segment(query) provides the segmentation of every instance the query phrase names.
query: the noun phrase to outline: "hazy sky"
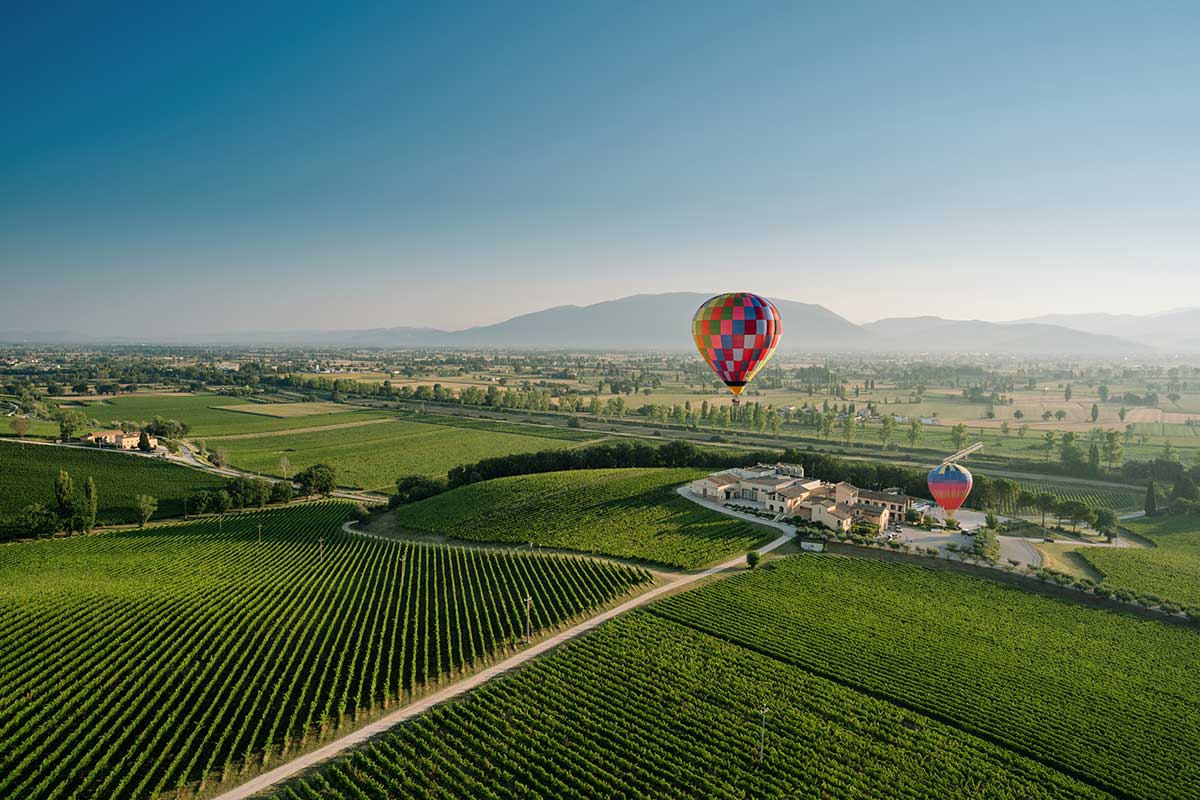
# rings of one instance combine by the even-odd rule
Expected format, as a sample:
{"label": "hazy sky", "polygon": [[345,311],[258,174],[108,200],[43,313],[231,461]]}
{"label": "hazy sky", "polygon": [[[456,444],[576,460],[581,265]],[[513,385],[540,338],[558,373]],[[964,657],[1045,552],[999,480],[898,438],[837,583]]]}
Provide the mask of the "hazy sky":
{"label": "hazy sky", "polygon": [[430,4],[254,4],[170,4],[34,3],[8,9],[0,33],[0,330],[88,329],[107,334],[408,325],[466,326],[558,304],[582,304],[638,292],[747,290],[824,305],[854,320],[921,314],[992,319],[1071,311],[1151,312],[1200,303],[1200,8],[1197,2],[867,3],[702,4],[662,3]]}

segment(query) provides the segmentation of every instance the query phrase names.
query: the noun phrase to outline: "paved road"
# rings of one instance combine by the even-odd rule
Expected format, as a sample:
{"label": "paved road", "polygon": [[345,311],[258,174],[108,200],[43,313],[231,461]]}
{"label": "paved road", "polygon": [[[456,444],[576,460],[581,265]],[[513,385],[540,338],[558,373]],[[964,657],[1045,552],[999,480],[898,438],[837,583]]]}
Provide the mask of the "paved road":
{"label": "paved road", "polygon": [[[700,572],[681,575],[624,603],[531,646],[527,649],[448,687],[408,705],[370,724],[271,770],[232,790],[218,796],[215,800],[243,800],[336,756],[443,702],[462,695],[552,649],[597,627],[607,621],[650,602],[663,595],[721,572],[744,565],[744,556],[740,556]],[[795,533],[791,525],[774,523],[782,532],[778,538],[760,549],[760,553],[770,552],[793,538]]]}

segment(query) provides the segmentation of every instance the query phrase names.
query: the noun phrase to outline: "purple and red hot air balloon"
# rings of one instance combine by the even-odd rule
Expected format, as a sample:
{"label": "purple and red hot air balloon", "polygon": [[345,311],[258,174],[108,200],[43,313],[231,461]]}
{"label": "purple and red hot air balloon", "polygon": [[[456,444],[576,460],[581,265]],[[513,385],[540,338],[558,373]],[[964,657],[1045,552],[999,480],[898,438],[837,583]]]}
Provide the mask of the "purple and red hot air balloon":
{"label": "purple and red hot air balloon", "polygon": [[767,300],[753,293],[738,292],[716,295],[701,305],[693,317],[693,334],[695,343],[702,357],[713,369],[733,394],[735,403],[746,385],[771,357],[781,335],[781,322],[778,310]]}
{"label": "purple and red hot air balloon", "polygon": [[928,487],[933,497],[945,511],[948,517],[953,517],[955,511],[963,505],[971,490],[973,482],[971,473],[965,468],[956,463],[943,463],[929,472],[927,480]]}

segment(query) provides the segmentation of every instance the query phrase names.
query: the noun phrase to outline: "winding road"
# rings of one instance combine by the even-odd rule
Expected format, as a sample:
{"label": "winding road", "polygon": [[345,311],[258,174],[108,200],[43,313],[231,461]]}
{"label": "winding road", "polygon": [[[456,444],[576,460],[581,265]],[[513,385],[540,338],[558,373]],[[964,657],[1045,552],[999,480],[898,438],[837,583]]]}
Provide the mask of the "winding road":
{"label": "winding road", "polygon": [[[611,619],[647,604],[664,595],[727,570],[745,567],[745,556],[739,556],[699,572],[680,575],[625,602],[532,645],[527,649],[454,684],[399,709],[342,737],[283,764],[219,796],[215,800],[244,800],[342,753],[439,704],[462,695],[572,639],[579,637]],[[770,552],[794,538],[795,532],[792,526],[781,523],[772,523],[756,518],[746,518],[781,530],[780,536],[760,549],[760,553]]]}

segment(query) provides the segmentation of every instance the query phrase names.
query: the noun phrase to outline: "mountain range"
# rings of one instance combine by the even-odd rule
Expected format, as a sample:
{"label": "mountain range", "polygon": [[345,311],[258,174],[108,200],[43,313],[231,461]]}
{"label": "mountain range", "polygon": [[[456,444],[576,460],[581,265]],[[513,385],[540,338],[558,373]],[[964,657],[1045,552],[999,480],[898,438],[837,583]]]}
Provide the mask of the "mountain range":
{"label": "mountain range", "polygon": [[[1149,316],[1097,314],[1058,315],[1004,322],[946,319],[930,316],[893,318],[857,325],[820,305],[773,299],[784,321],[780,352],[835,353],[1009,353],[1023,355],[1119,355],[1161,352],[1200,352],[1200,309],[1186,309]],[[356,330],[222,333],[208,336],[126,339],[119,343],[171,344],[309,346],[380,348],[426,347],[465,348],[624,350],[689,350],[693,347],[688,322],[697,307],[711,295],[706,293],[679,292],[660,294],[641,294],[584,306],[559,306],[510,318],[499,323],[453,331],[412,327],[399,327]],[[62,332],[51,334],[0,332],[0,342],[89,343],[96,341]]]}

